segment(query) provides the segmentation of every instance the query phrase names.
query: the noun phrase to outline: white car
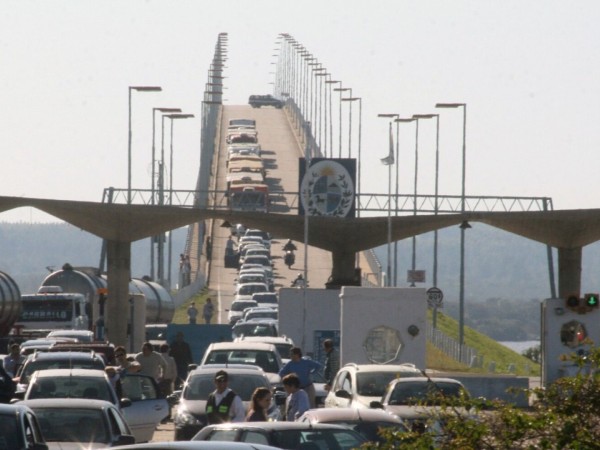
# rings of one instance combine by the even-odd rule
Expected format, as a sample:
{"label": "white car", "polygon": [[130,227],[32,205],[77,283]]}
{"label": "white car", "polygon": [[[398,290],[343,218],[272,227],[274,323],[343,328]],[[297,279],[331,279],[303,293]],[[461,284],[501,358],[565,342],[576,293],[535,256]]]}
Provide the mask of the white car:
{"label": "white car", "polygon": [[257,301],[258,306],[267,307],[278,307],[279,303],[278,302],[278,297],[277,293],[273,292],[269,292],[267,293],[256,293],[251,296],[253,300]]}
{"label": "white car", "polygon": [[234,342],[259,342],[271,344],[275,345],[281,358],[284,364],[289,360],[290,356],[290,350],[294,347],[294,343],[292,339],[285,336],[242,336],[234,339]]}
{"label": "white car", "polygon": [[268,292],[269,288],[266,283],[252,282],[239,285],[236,289],[234,296],[234,301],[247,300],[252,301],[252,295],[255,293],[264,292]]}
{"label": "white car", "polygon": [[249,342],[217,342],[209,345],[202,359],[201,364],[247,364],[259,366],[268,376],[272,386],[277,386],[280,382],[280,378],[278,374],[283,366],[283,364],[276,347],[272,344]]}
{"label": "white car", "polygon": [[267,279],[265,273],[255,272],[245,272],[240,274],[236,280],[237,286],[244,284],[251,283],[261,283],[268,284]]}
{"label": "white car", "polygon": [[65,338],[72,338],[77,340],[77,342],[94,342],[94,335],[92,331],[86,330],[52,330],[46,337],[46,339]]}
{"label": "white car", "polygon": [[255,307],[244,310],[241,320],[246,321],[254,319],[271,319],[278,320],[278,309],[270,307]]}
{"label": "white car", "polygon": [[143,442],[151,440],[156,427],[169,413],[169,407],[166,399],[160,395],[158,387],[152,377],[136,374],[129,374],[121,379],[122,393],[123,398],[119,399],[106,374],[103,370],[89,369],[48,369],[35,372],[32,376],[23,400],[58,398],[74,398],[95,399],[108,401],[120,408],[137,442]]}
{"label": "white car", "polygon": [[340,407],[369,408],[372,401],[380,401],[390,381],[402,377],[417,377],[421,376],[425,379],[420,370],[413,364],[382,365],[378,364],[357,364],[351,363],[345,365],[338,371],[330,390],[325,399],[325,407]]}
{"label": "white car", "polygon": [[258,303],[251,299],[247,300],[241,299],[243,300],[234,300],[231,305],[230,309],[228,311],[228,321],[230,325],[234,325],[238,321],[240,320],[244,309],[251,307],[256,307]]}

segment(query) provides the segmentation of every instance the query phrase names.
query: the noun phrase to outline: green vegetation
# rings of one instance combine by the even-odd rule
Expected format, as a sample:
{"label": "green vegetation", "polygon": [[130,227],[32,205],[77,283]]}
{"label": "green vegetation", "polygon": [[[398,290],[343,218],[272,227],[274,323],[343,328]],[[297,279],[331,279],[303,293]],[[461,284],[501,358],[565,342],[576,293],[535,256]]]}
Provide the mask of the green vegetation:
{"label": "green vegetation", "polygon": [[201,311],[202,306],[209,295],[208,289],[204,289],[189,299],[181,305],[175,310],[173,318],[172,323],[177,324],[188,324],[187,310],[191,303],[194,302],[197,308]]}
{"label": "green vegetation", "polygon": [[[539,364],[513,351],[487,336],[465,326],[464,331],[464,339],[466,345],[475,349],[482,362],[476,369],[458,363],[450,357],[440,356],[440,352],[429,343],[427,349],[427,367],[433,369],[444,371],[461,371],[475,373],[487,373],[491,362],[495,363],[495,373],[514,373],[521,376],[540,376]],[[436,324],[438,329],[447,335],[458,340],[458,322],[447,315],[442,314],[438,311]],[[512,363],[516,371],[510,372],[508,368]],[[431,322],[431,311],[427,319]]]}

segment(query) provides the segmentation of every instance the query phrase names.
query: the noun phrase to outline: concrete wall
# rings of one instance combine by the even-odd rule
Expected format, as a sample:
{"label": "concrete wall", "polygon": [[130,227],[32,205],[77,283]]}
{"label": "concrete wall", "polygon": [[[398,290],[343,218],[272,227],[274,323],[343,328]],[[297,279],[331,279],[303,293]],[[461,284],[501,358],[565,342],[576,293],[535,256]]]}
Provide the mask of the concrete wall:
{"label": "concrete wall", "polygon": [[[341,336],[340,355],[342,364],[353,362],[361,364],[376,362],[399,363],[410,362],[421,368],[425,368],[425,345],[426,303],[425,289],[417,288],[378,288],[344,287],[342,291],[323,289],[302,289],[286,288],[280,290],[279,307],[280,311],[279,318],[280,333],[289,337],[311,357],[315,349],[314,332],[320,330],[340,330]],[[385,333],[398,336],[400,350],[396,356],[397,346],[392,349],[386,347],[389,339],[380,340]],[[412,324],[419,331],[414,337],[409,334],[408,329]],[[365,350],[365,343],[374,347],[375,352]],[[393,352],[393,359],[384,356]]]}
{"label": "concrete wall", "polygon": [[[421,369],[425,369],[426,361],[426,290],[421,288],[378,288],[344,287],[341,292],[341,342],[340,355],[342,364],[353,362],[360,364],[375,363],[387,363],[391,364],[412,363]],[[400,347],[397,353],[398,348],[394,343],[395,338]],[[412,332],[416,335],[410,335],[409,326]]]}

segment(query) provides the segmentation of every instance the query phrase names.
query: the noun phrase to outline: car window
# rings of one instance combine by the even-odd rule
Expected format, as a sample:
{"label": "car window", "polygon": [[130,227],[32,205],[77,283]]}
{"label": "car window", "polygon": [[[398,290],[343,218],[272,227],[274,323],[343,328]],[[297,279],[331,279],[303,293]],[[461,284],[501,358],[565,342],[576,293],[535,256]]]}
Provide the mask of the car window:
{"label": "car window", "polygon": [[339,389],[341,389],[345,390],[349,392],[352,392],[352,383],[350,375],[346,371],[340,378],[340,385]]}
{"label": "car window", "polygon": [[21,383],[26,383],[27,381],[35,371],[51,369],[76,368],[87,369],[98,369],[103,370],[105,366],[104,362],[101,359],[89,357],[85,359],[72,358],[58,359],[32,360],[26,362],[23,368],[21,376]]}
{"label": "car window", "polygon": [[243,433],[242,442],[269,445],[268,438],[264,433],[257,430],[248,430]]}
{"label": "car window", "polygon": [[207,436],[206,440],[217,441],[221,441],[232,442],[236,441],[237,430],[215,430],[208,436]]}
{"label": "car window", "polygon": [[44,378],[37,379],[34,385],[30,386],[26,395],[26,399],[53,398],[82,398],[99,399],[115,403],[115,395],[109,382],[101,378],[91,378],[72,376],[70,377]]}
{"label": "car window", "polygon": [[[357,391],[359,395],[366,396],[375,396],[382,397],[386,388],[390,381],[402,376],[402,373],[389,371],[385,372],[379,372],[357,373]],[[408,372],[403,376],[414,376],[414,374]]]}
{"label": "car window", "polygon": [[147,376],[133,375],[127,375],[121,379],[122,392],[124,397],[128,398],[132,401],[151,400],[158,398],[158,392],[151,378]]}
{"label": "car window", "polygon": [[115,409],[109,408],[107,411],[108,415],[109,423],[113,435],[120,435],[131,434],[123,418],[119,415]]}
{"label": "car window", "polygon": [[17,431],[17,417],[14,413],[12,414],[0,414],[0,450],[11,450],[9,449],[19,448],[17,441],[18,434]]}
{"label": "car window", "polygon": [[[254,390],[258,387],[270,387],[268,380],[263,376],[247,374],[230,374],[228,386],[239,395],[243,401],[250,401]],[[184,389],[183,398],[189,400],[206,400],[211,392],[215,389],[213,378],[215,374],[206,374],[194,375],[188,381],[188,386]]]}

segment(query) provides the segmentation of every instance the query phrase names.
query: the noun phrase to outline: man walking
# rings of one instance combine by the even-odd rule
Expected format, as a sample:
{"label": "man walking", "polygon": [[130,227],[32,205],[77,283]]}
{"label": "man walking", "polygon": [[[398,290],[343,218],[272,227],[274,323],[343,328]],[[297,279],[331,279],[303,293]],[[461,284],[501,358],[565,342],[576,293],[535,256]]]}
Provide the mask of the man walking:
{"label": "man walking", "polygon": [[335,350],[333,342],[331,339],[327,339],[323,342],[323,346],[326,356],[324,368],[324,375],[326,382],[324,389],[328,391],[330,390],[336,375],[339,370],[340,362],[339,357],[339,353]]}
{"label": "man walking", "polygon": [[187,310],[188,320],[189,318],[189,324],[196,324],[198,312],[198,310],[195,306],[195,302],[191,302],[191,303]]}
{"label": "man walking", "polygon": [[288,374],[295,373],[299,380],[299,388],[305,391],[308,395],[311,409],[316,407],[315,390],[310,372],[321,370],[322,364],[316,361],[309,359],[302,358],[302,350],[298,347],[293,347],[290,351],[290,360],[279,372],[279,376],[282,378]]}

